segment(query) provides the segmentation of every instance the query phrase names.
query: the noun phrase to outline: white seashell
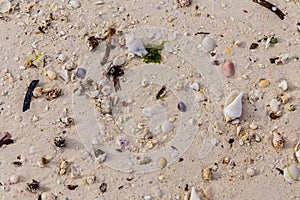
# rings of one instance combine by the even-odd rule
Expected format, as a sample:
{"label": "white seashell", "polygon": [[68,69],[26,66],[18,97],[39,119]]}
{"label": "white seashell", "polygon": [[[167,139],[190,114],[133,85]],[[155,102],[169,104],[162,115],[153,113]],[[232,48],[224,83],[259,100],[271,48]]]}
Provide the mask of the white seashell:
{"label": "white seashell", "polygon": [[223,111],[226,121],[227,122],[228,122],[240,117],[242,114],[242,99],[243,93],[236,90],[233,90],[226,99],[225,102],[224,110]]}
{"label": "white seashell", "polygon": [[78,8],[82,5],[81,4],[79,1],[75,0],[71,0],[69,3],[72,9],[73,8]]}
{"label": "white seashell", "polygon": [[297,158],[298,163],[300,163],[300,141],[298,141],[298,142],[294,149],[296,158]]}
{"label": "white seashell", "polygon": [[170,121],[166,120],[167,121],[164,121],[161,127],[161,129],[163,133],[167,133],[173,130],[174,126]]}
{"label": "white seashell", "polygon": [[274,132],[273,134],[272,143],[275,148],[282,148],[284,144],[284,139],[280,133],[278,132]]}
{"label": "white seashell", "polygon": [[202,41],[202,46],[204,49],[205,50],[209,52],[214,50],[216,46],[216,42],[210,37],[205,37]]}
{"label": "white seashell", "polygon": [[280,107],[279,107],[281,103],[280,104],[280,100],[279,102],[278,100],[273,98],[272,100],[271,98],[270,105],[270,110],[275,113],[277,113],[280,109]]}
{"label": "white seashell", "polygon": [[10,1],[6,0],[0,0],[0,13],[3,13],[8,12],[11,7],[11,5]]}
{"label": "white seashell", "polygon": [[142,113],[144,116],[149,118],[153,116],[154,113],[153,108],[149,107],[146,107],[142,109]]}
{"label": "white seashell", "polygon": [[17,175],[12,175],[10,178],[10,183],[15,184],[19,181],[19,176]]}
{"label": "white seashell", "polygon": [[141,57],[143,56],[141,55],[146,55],[148,53],[144,47],[142,41],[134,36],[135,35],[127,34],[125,35],[126,45],[127,46],[128,50],[129,51]]}
{"label": "white seashell", "polygon": [[192,89],[196,91],[199,91],[200,87],[198,82],[195,82],[191,84],[190,87]]}
{"label": "white seashell", "polygon": [[285,92],[288,88],[287,81],[286,80],[282,80],[278,85],[278,87],[283,89]]}
{"label": "white seashell", "polygon": [[124,64],[125,62],[125,58],[122,56],[118,56],[114,58],[113,63],[114,66],[120,66]]}
{"label": "white seashell", "polygon": [[200,197],[198,196],[194,187],[192,187],[191,195],[190,196],[190,200],[200,200]]}
{"label": "white seashell", "polygon": [[297,167],[292,165],[293,166],[289,166],[285,167],[283,171],[284,171],[284,178],[287,182],[291,183],[295,183],[299,181],[300,171]]}

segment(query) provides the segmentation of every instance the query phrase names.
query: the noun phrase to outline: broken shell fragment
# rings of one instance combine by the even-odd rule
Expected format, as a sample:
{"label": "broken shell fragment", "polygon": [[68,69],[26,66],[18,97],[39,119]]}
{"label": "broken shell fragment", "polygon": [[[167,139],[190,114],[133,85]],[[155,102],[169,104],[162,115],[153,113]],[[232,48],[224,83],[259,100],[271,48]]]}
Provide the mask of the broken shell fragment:
{"label": "broken shell fragment", "polygon": [[216,45],[216,44],[215,40],[208,36],[209,37],[205,37],[202,42],[202,46],[204,49],[205,50],[208,52],[213,51],[215,49]]}
{"label": "broken shell fragment", "polygon": [[278,87],[283,89],[285,91],[288,89],[288,85],[286,80],[282,80],[278,85]]}
{"label": "broken shell fragment", "polygon": [[282,135],[278,132],[274,132],[273,134],[272,141],[272,145],[276,148],[282,148],[284,144],[284,139]]}
{"label": "broken shell fragment", "polygon": [[298,142],[294,149],[295,153],[295,156],[299,164],[300,162],[300,141],[298,141]]}
{"label": "broken shell fragment", "polygon": [[126,45],[128,49],[128,51],[134,53],[134,54],[139,56],[142,57],[142,56],[147,54],[148,53],[144,47],[144,46],[141,40],[137,38],[134,35],[128,34],[126,36],[125,34]]}
{"label": "broken shell fragment", "polygon": [[284,178],[287,182],[291,183],[295,183],[299,181],[300,171],[297,167],[292,165],[293,166],[288,166],[284,168],[283,173],[284,171]]}
{"label": "broken shell fragment", "polygon": [[124,56],[118,56],[114,58],[113,62],[113,66],[120,66],[124,64],[125,62],[125,60]]}
{"label": "broken shell fragment", "polygon": [[226,63],[222,66],[222,70],[223,74],[227,76],[228,77],[230,77],[234,75],[235,74],[235,70],[234,65],[232,62],[228,62]]}
{"label": "broken shell fragment", "polygon": [[76,76],[77,78],[84,79],[86,75],[86,70],[84,68],[80,67],[78,69],[77,67]]}
{"label": "broken shell fragment", "polygon": [[192,187],[191,196],[190,194],[190,199],[188,200],[200,200],[200,197],[198,196],[196,191],[194,187]]}
{"label": "broken shell fragment", "polygon": [[0,0],[0,13],[3,13],[8,12],[11,7],[11,5],[10,1],[6,0]]}
{"label": "broken shell fragment", "polygon": [[49,70],[46,72],[46,76],[51,80],[55,80],[57,77],[57,76],[56,72],[52,71],[53,70]]}
{"label": "broken shell fragment", "polygon": [[242,114],[242,99],[243,93],[236,90],[233,90],[226,99],[224,108],[223,113],[225,117],[226,122],[228,122],[240,117]]}
{"label": "broken shell fragment", "polygon": [[42,96],[42,88],[40,87],[36,87],[33,91],[33,95],[36,99],[37,98]]}

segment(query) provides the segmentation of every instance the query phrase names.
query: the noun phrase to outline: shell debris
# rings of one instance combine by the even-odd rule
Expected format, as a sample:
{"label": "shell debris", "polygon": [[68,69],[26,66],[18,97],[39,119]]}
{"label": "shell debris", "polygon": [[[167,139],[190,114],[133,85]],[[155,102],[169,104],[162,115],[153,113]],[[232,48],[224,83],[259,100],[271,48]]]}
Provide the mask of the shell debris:
{"label": "shell debris", "polygon": [[158,162],[158,165],[160,169],[162,169],[166,167],[167,166],[167,162],[166,158],[162,157],[161,157]]}

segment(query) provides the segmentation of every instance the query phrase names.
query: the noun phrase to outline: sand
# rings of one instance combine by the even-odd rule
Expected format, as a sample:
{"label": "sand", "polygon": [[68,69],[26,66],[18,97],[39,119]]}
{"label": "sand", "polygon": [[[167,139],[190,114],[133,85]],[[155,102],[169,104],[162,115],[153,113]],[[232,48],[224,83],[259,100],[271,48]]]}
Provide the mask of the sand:
{"label": "sand", "polygon": [[[272,1],[285,15],[283,20],[271,11],[252,1],[194,1],[188,7],[180,7],[176,1],[131,1],[127,0],[113,1],[34,1],[11,1],[11,11],[2,14],[0,21],[0,76],[0,133],[10,132],[14,142],[0,147],[0,198],[5,199],[104,199],[188,199],[193,186],[201,199],[300,199],[298,183],[288,183],[280,172],[288,165],[300,166],[294,156],[294,148],[300,138],[299,131],[299,79],[300,69],[299,30],[300,1]],[[131,57],[125,44],[125,35],[131,34],[145,44],[164,44],[161,63],[144,63],[140,56]],[[234,90],[243,92],[242,105],[242,115],[232,122],[226,122],[223,112],[226,97]],[[38,87],[62,90],[59,96],[47,100],[47,91],[37,98],[32,98],[29,110],[22,112],[23,102],[28,85],[33,80],[39,80]],[[116,91],[111,77],[106,75],[111,66],[106,62],[112,62],[116,56],[124,56],[126,61],[121,68],[124,73],[119,78],[120,89]],[[235,74],[227,78],[220,68],[229,61],[234,62]],[[273,133],[281,133],[284,141],[283,147],[274,148],[272,144]],[[86,40],[92,36],[98,37],[100,44],[90,52]],[[212,51],[205,50],[203,42],[204,37],[210,37],[216,44]],[[54,138],[59,136],[65,139],[66,145],[62,147],[55,146]],[[107,44],[110,39],[111,50],[104,65],[100,64],[105,54]],[[84,80],[75,75],[78,68],[84,68],[87,72]],[[28,190],[28,184],[34,179],[40,184],[37,190]],[[272,98],[279,101],[278,111],[273,112],[270,105]],[[145,107],[154,109],[154,114],[149,117],[142,113]],[[277,42],[266,47],[267,38],[273,34]],[[49,69],[57,74],[57,79],[50,80],[46,73]],[[105,161],[95,157],[95,150],[106,154]],[[187,106],[184,112],[178,111],[177,104],[181,101]],[[158,91],[166,85],[166,94],[157,99]],[[117,31],[110,37],[105,36],[110,27]],[[278,84],[286,80],[288,88],[284,91]],[[192,83],[199,83],[199,91],[191,88]],[[35,66],[26,64],[29,54]],[[261,80],[267,80],[270,84],[261,88]],[[257,49],[249,49],[252,43],[258,43]],[[269,58],[277,58],[278,63],[271,63]],[[275,119],[269,118],[272,113],[280,116]],[[119,139],[126,139],[124,144],[118,143]],[[15,161],[22,162],[21,166],[16,166]],[[33,61],[40,52],[42,57]]]}

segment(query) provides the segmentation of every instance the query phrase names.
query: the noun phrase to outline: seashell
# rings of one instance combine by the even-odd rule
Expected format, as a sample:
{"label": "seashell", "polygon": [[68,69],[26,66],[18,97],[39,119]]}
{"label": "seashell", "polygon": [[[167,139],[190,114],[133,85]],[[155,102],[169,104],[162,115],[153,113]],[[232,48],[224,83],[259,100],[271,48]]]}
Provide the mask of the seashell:
{"label": "seashell", "polygon": [[281,103],[281,102],[276,99],[272,98],[274,99],[271,99],[269,106],[270,104],[270,110],[275,113],[277,113],[280,109],[280,107],[279,107]]}
{"label": "seashell", "polygon": [[190,4],[191,6],[192,0],[179,0],[177,1],[180,7],[188,7]]}
{"label": "seashell", "polygon": [[69,3],[69,4],[71,7],[72,8],[78,8],[82,5],[81,4],[79,1],[75,0],[71,0]]}
{"label": "seashell", "polygon": [[282,80],[278,85],[278,87],[283,89],[285,92],[288,88],[287,81],[286,80]]}
{"label": "seashell", "polygon": [[269,86],[270,82],[267,80],[264,79],[260,81],[259,84],[260,89],[261,88],[265,88]]}
{"label": "seashell", "polygon": [[202,171],[202,178],[205,180],[211,180],[212,176],[211,175],[211,170],[208,168],[204,168]]}
{"label": "seashell", "polygon": [[36,87],[33,91],[33,93],[32,93],[35,98],[41,97],[42,95],[42,88],[40,87]]}
{"label": "seashell", "polygon": [[192,89],[196,91],[199,91],[200,89],[199,83],[197,82],[195,82],[191,84],[190,87]]}
{"label": "seashell", "polygon": [[272,141],[272,145],[276,148],[282,148],[284,144],[284,139],[280,133],[278,132],[274,132],[273,134]]}
{"label": "seashell", "polygon": [[128,51],[129,51],[141,57],[144,55],[146,55],[148,53],[144,47],[144,46],[141,40],[137,38],[133,35],[129,34],[126,34],[125,37],[126,43],[126,47],[127,45]]}
{"label": "seashell", "polygon": [[252,168],[247,168],[246,172],[249,177],[253,177],[255,174],[255,170]]}
{"label": "seashell", "polygon": [[294,149],[295,153],[295,157],[297,158],[298,163],[300,163],[300,141],[298,141],[298,142]]}
{"label": "seashell", "polygon": [[296,166],[292,165],[293,166],[288,166],[284,168],[283,172],[284,178],[287,182],[291,183],[295,183],[299,181],[300,171]]}
{"label": "seashell", "polygon": [[161,127],[161,129],[163,133],[167,133],[173,130],[174,129],[174,125],[169,121],[168,120],[164,121]]}
{"label": "seashell", "polygon": [[211,37],[207,36],[209,37],[205,37],[202,41],[202,46],[204,49],[205,50],[208,52],[212,51],[214,50],[216,46],[216,43]]}
{"label": "seashell", "polygon": [[11,7],[11,5],[10,1],[6,0],[0,0],[0,13],[3,13],[8,12]]}
{"label": "seashell", "polygon": [[124,64],[125,62],[125,60],[124,56],[118,56],[114,58],[113,62],[113,66],[120,66]]}
{"label": "seashell", "polygon": [[190,196],[190,200],[200,200],[200,198],[197,194],[197,193],[194,187],[192,187],[191,195]]}
{"label": "seashell", "polygon": [[224,64],[221,69],[222,69],[222,71],[224,74],[225,75],[228,77],[230,77],[234,75],[235,74],[235,70],[234,65],[232,62],[228,62]]}
{"label": "seashell", "polygon": [[18,183],[19,179],[19,176],[17,175],[12,175],[10,178],[10,182],[11,184],[15,184]]}
{"label": "seashell", "polygon": [[82,67],[78,67],[76,73],[76,77],[82,79],[84,79],[86,75],[86,70],[83,68]]}
{"label": "seashell", "polygon": [[179,111],[184,112],[186,112],[187,109],[185,104],[183,102],[179,102],[177,108],[178,106]]}
{"label": "seashell", "polygon": [[165,168],[167,164],[167,160],[163,157],[161,157],[158,162],[158,165],[160,169],[161,169]]}
{"label": "seashell", "polygon": [[228,122],[240,117],[242,114],[242,99],[243,93],[236,90],[233,90],[226,99],[225,102],[224,110],[223,111],[225,118],[226,122]]}
{"label": "seashell", "polygon": [[66,55],[64,54],[59,54],[58,58],[61,63],[62,61],[62,63],[66,61]]}
{"label": "seashell", "polygon": [[144,116],[149,118],[153,116],[154,112],[153,108],[150,107],[146,107],[142,109],[142,113]]}
{"label": "seashell", "polygon": [[51,80],[55,80],[57,77],[57,76],[56,72],[52,71],[53,70],[49,70],[46,72],[46,76]]}

